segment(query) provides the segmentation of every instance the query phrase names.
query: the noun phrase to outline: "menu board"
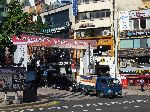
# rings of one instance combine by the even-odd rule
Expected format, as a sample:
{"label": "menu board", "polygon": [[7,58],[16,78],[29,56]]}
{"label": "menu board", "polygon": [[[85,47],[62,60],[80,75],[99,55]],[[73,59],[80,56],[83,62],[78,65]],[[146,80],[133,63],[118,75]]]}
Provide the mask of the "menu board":
{"label": "menu board", "polygon": [[24,67],[12,67],[10,68],[0,68],[0,91],[4,91],[2,92],[9,91],[22,91],[24,89],[25,81],[26,68]]}

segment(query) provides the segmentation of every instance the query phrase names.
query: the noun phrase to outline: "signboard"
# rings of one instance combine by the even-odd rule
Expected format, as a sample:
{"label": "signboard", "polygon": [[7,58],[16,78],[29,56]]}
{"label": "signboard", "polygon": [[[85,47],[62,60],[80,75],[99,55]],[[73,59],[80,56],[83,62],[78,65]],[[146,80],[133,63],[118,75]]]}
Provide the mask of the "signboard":
{"label": "signboard", "polygon": [[126,88],[127,86],[128,88],[128,84],[127,77],[125,75],[121,75],[121,82],[122,86]]}
{"label": "signboard", "polygon": [[61,32],[63,30],[69,29],[70,27],[70,23],[71,22],[67,21],[65,22],[65,26],[54,28],[44,29],[40,32],[53,34],[56,33]]}
{"label": "signboard", "polygon": [[73,0],[72,2],[72,6],[73,10],[72,8],[73,14],[75,16],[77,16],[78,8],[78,0]]}
{"label": "signboard", "polygon": [[21,38],[19,38],[15,36],[13,36],[12,40],[14,45],[26,45],[46,47],[50,47],[63,48],[67,48],[82,49],[87,49],[88,47],[89,42],[91,46],[94,49],[96,49],[97,45],[96,47],[97,43],[96,40],[81,40],[67,39],[53,38],[43,37],[35,36],[25,35],[21,35]]}
{"label": "signboard", "polygon": [[146,56],[150,56],[150,49],[129,49],[125,50],[119,50],[118,53],[119,55],[117,56],[122,57],[139,57],[143,56],[141,57]]}
{"label": "signboard", "polygon": [[146,10],[139,10],[129,11],[129,18],[137,18],[150,17],[150,9]]}
{"label": "signboard", "polygon": [[22,91],[24,88],[25,78],[26,68],[24,67],[14,67],[10,68],[0,68],[0,91],[4,92],[7,91]]}
{"label": "signboard", "polygon": [[129,23],[129,12],[127,11],[120,11],[119,14],[119,19],[120,31],[127,30],[131,29],[130,28]]}
{"label": "signboard", "polygon": [[92,23],[84,23],[80,25],[79,28],[89,28],[94,27],[96,26]]}

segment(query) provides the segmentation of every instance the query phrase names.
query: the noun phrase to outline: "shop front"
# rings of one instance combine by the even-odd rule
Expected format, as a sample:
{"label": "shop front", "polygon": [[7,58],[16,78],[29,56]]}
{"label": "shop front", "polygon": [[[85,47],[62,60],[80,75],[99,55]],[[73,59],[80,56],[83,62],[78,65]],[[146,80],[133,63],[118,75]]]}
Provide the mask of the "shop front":
{"label": "shop front", "polygon": [[[123,88],[127,88],[140,89],[140,80],[143,79],[144,81],[144,88],[146,89],[150,89],[150,73],[148,72],[146,74],[142,74],[142,72],[140,73],[134,74],[131,72],[127,74],[123,73],[123,71],[120,72],[121,80],[121,81]],[[134,71],[134,73],[138,71],[140,71],[138,70],[136,71]],[[148,71],[149,71],[150,70],[145,70]],[[143,71],[144,73],[144,70]]]}

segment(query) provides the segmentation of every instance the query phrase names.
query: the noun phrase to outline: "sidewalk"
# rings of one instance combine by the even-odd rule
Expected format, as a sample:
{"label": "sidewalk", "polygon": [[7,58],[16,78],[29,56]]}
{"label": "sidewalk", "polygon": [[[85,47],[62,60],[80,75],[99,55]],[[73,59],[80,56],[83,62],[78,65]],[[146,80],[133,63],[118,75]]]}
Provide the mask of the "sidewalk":
{"label": "sidewalk", "polygon": [[141,90],[137,89],[123,89],[123,93],[127,95],[145,95],[150,96],[150,89],[148,89],[143,92]]}
{"label": "sidewalk", "polygon": [[[55,89],[49,88],[39,88],[38,91],[38,101],[39,99],[38,103],[42,103],[47,102],[55,101],[55,98],[53,98],[54,94],[59,94],[57,93],[64,94],[67,92],[69,93],[68,91]],[[146,90],[143,92],[139,91],[141,90],[133,89],[123,89],[123,96],[132,95],[146,95],[150,96],[150,90]],[[13,92],[8,92],[8,98],[10,99],[14,99],[14,97],[15,93]],[[0,105],[1,103],[4,99],[4,92],[0,92]],[[18,92],[19,98],[20,99],[22,99],[23,92]],[[32,104],[36,103],[35,104],[38,102],[34,102]],[[27,103],[26,104],[27,106]]]}

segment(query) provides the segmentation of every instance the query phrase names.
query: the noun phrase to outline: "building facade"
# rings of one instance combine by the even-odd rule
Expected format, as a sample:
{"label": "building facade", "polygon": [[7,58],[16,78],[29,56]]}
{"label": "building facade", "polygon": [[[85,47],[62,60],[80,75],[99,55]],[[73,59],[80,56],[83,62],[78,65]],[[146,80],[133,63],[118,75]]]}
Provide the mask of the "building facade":
{"label": "building facade", "polygon": [[149,56],[150,47],[149,43],[150,41],[149,37],[150,37],[150,13],[150,9],[147,9],[148,3],[146,6],[145,3],[146,2],[148,1],[144,1],[143,5],[147,7],[143,8],[145,9],[138,10],[141,9],[137,7],[137,10],[123,11],[119,12],[119,26],[120,24],[119,33],[120,31],[119,39],[120,37],[119,46],[118,58],[120,74],[122,78],[122,82],[125,87],[130,86],[135,86],[139,85],[139,80],[142,78],[144,78],[145,82],[145,84],[149,86],[150,80],[150,68],[149,70],[150,64],[150,54]]}
{"label": "building facade", "polygon": [[[80,74],[88,74],[88,73],[92,74],[96,74],[105,73],[109,71],[110,73],[110,69],[113,65],[114,58],[113,57],[114,55],[113,50],[114,50],[113,46],[113,42],[112,29],[113,23],[112,8],[113,10],[112,0],[98,0],[100,1],[92,0],[79,0],[78,3],[78,14],[77,14],[75,27],[76,35],[77,39],[82,40],[96,40],[97,42],[97,49],[93,50],[94,49],[89,49],[85,51],[81,51],[82,53],[80,54],[83,54],[80,59]],[[94,65],[94,66],[90,71],[89,69],[89,65]],[[87,52],[91,51],[90,52],[90,53]]]}

